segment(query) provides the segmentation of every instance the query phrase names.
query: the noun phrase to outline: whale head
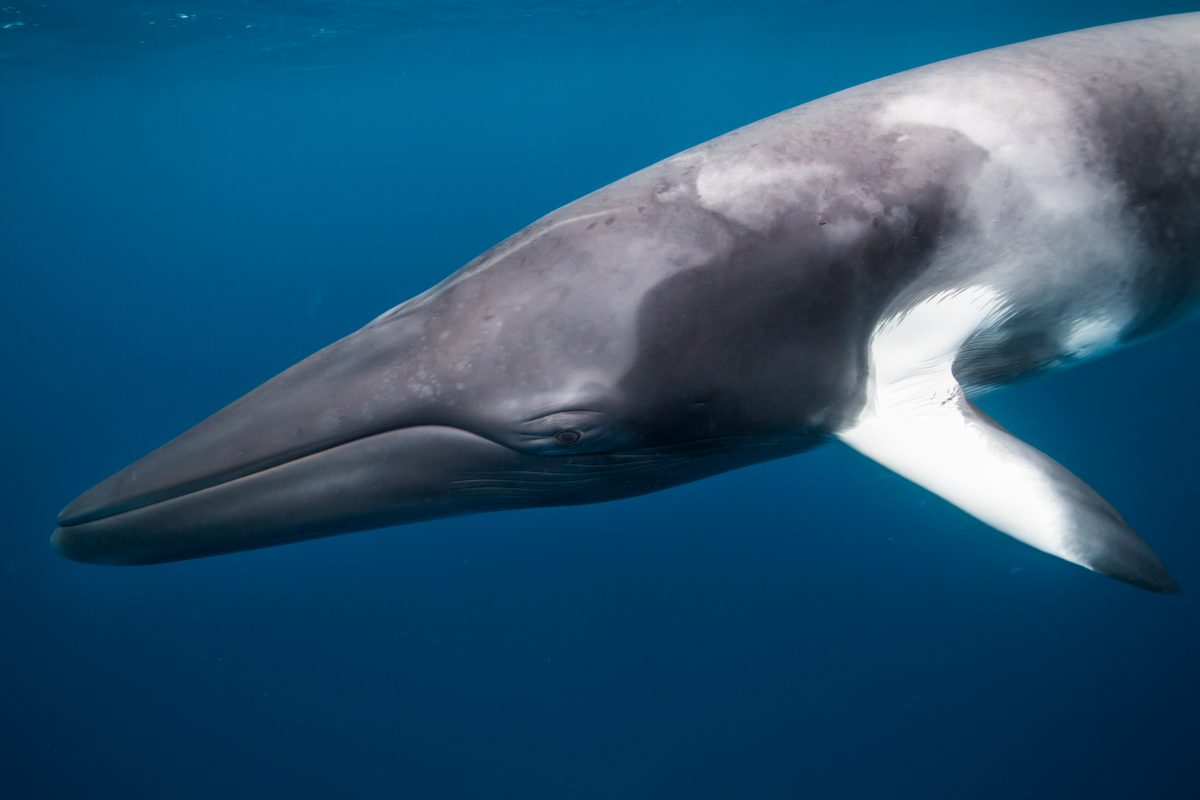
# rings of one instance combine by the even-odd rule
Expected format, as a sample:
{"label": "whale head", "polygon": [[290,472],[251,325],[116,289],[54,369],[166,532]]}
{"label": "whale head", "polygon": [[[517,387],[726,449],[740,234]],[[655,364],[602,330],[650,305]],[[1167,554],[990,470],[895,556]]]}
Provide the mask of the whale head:
{"label": "whale head", "polygon": [[831,412],[850,390],[843,374],[828,369],[822,341],[808,364],[795,344],[815,327],[786,322],[795,310],[803,314],[803,288],[765,279],[776,251],[765,239],[750,253],[744,237],[694,203],[655,200],[651,191],[615,202],[580,201],[528,228],[472,262],[446,281],[288,369],[175,439],[82,494],[62,512],[52,542],[67,558],[103,564],[149,563],[204,556],[460,514],[601,501],[645,493],[811,447],[829,431]]}

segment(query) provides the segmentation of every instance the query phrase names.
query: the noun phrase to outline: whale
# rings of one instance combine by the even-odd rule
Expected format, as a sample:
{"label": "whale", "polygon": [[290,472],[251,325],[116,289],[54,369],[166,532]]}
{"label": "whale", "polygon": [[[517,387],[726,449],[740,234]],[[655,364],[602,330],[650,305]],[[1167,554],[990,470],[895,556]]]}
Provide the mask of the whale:
{"label": "whale", "polygon": [[620,500],[839,441],[974,517],[979,531],[993,529],[1060,559],[1144,589],[1173,593],[1179,586],[1146,542],[1110,504],[1066,467],[1006,430],[975,404],[979,394],[1077,364],[1159,333],[1194,316],[1200,297],[1200,14],[1181,14],[1087,29],[975,53],[889,76],[787,110],[665,159],[550,213],[474,259],[440,283],[293,366],[76,498],[61,513],[50,541],[68,559],[99,564],[148,564],[220,554],[450,516]]}

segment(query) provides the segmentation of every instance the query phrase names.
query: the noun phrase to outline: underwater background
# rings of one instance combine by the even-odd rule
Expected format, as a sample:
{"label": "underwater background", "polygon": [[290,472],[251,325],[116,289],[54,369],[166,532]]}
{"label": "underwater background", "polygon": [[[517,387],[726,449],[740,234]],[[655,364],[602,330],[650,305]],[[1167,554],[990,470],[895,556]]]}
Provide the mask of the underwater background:
{"label": "underwater background", "polygon": [[1138,591],[1021,546],[839,445],[620,503],[466,517],[216,558],[142,568],[105,568],[66,562],[47,543],[58,510],[79,493],[292,363],[432,284],[508,234],[572,199],[703,140],[829,92],[935,60],[1069,29],[1197,8],[1159,0],[910,2],[268,2],[0,0],[0,408],[3,418],[0,548],[0,794],[7,798],[927,798],[1200,797],[1200,536],[1196,522],[1200,326],[1187,327],[1073,370],[982,398],[995,418],[1090,481],[1145,535],[1185,588],[1175,597]]}

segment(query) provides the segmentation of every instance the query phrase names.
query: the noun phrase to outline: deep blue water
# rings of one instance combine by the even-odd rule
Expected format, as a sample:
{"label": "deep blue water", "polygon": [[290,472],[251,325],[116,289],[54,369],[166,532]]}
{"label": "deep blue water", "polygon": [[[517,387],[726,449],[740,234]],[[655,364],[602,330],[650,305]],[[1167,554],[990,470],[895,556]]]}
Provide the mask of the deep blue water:
{"label": "deep blue water", "polygon": [[1185,588],[1177,597],[1140,592],[1022,547],[839,446],[621,503],[462,518],[218,558],[144,568],[102,568],[63,561],[47,545],[56,511],[77,494],[278,371],[426,287],[516,229],[569,200],[694,143],[833,90],[940,58],[1064,30],[1196,7],[1190,2],[787,2],[511,3],[5,2],[0,11],[0,362],[3,366],[3,533],[0,537],[0,795],[15,798],[401,797],[406,798],[925,798],[1200,797],[1200,538],[1196,534],[1196,326],[1049,379],[985,398],[990,413],[1093,483],[1145,534]]}

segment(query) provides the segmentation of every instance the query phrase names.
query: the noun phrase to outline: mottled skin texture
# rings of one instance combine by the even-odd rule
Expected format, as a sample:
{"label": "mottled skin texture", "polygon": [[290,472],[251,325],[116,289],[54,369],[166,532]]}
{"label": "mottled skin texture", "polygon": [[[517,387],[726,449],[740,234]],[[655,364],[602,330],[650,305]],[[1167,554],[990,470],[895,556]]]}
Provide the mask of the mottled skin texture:
{"label": "mottled skin texture", "polygon": [[880,321],[942,290],[983,283],[1002,291],[1013,309],[1002,325],[971,340],[954,366],[967,388],[985,388],[1091,356],[1182,319],[1194,307],[1200,273],[1200,15],[1184,15],[1089,30],[968,56],[866,84],[763,120],[636,173],[549,215],[473,261],[447,281],[297,365],[81,497],[65,510],[54,541],[68,557],[111,563],[137,563],[198,556],[458,513],[601,500],[637,494],[815,446],[851,422],[863,408],[870,337]]}

